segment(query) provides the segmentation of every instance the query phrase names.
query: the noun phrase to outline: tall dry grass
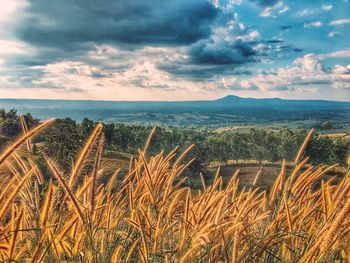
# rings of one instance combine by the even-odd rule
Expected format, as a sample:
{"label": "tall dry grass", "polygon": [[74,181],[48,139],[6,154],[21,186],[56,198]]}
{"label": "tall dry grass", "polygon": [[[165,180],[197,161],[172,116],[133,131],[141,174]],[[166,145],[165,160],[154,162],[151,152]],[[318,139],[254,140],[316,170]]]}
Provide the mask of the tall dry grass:
{"label": "tall dry grass", "polygon": [[[350,173],[345,174],[343,179],[336,184],[331,180],[321,180],[330,168],[324,165],[316,166],[306,166],[308,160],[304,153],[310,132],[296,157],[294,170],[288,175],[284,165],[269,194],[259,190],[256,185],[260,175],[255,178],[253,187],[240,189],[237,172],[226,184],[217,172],[212,184],[208,185],[202,176],[203,189],[199,192],[183,186],[186,179],[181,176],[189,164],[182,162],[190,149],[179,155],[176,148],[171,153],[148,156],[147,149],[151,141],[151,136],[136,160],[131,160],[129,172],[123,177],[118,177],[119,170],[104,184],[98,184],[103,173],[100,163],[103,151],[103,139],[102,126],[98,125],[88,140],[70,173],[64,174],[58,165],[48,156],[44,157],[51,174],[51,179],[44,181],[37,165],[30,159],[21,157],[18,147],[25,142],[30,150],[30,139],[51,123],[45,123],[30,131],[24,129],[24,134],[0,156],[0,162],[8,167],[8,175],[0,179],[0,260],[19,262],[218,262],[349,262],[350,252]],[[93,169],[86,170],[89,164]]]}

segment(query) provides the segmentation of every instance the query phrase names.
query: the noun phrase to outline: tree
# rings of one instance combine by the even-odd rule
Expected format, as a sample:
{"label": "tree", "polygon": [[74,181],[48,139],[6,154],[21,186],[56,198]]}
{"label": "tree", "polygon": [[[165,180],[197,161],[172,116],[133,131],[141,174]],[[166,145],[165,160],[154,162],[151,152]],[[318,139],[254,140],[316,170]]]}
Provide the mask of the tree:
{"label": "tree", "polygon": [[265,149],[268,149],[265,159],[272,161],[272,162],[280,160],[281,158],[278,151],[278,147],[281,141],[277,134],[273,132],[269,132],[266,136],[265,143]]}
{"label": "tree", "polygon": [[321,136],[318,134],[314,134],[310,141],[309,141],[308,145],[306,149],[306,155],[310,157],[310,161],[314,164],[328,163],[332,163],[332,154],[333,142],[331,138],[326,136]]}
{"label": "tree", "polygon": [[81,134],[84,139],[86,139],[92,132],[95,127],[95,125],[94,121],[91,120],[87,118],[84,118],[82,122],[80,127],[81,131]]}
{"label": "tree", "polygon": [[345,138],[342,138],[338,139],[334,142],[333,147],[334,162],[344,165],[346,165],[346,160],[348,156],[350,153],[350,139]]}
{"label": "tree", "polygon": [[[12,138],[18,136],[22,133],[22,129],[21,125],[17,111],[13,109],[7,112],[5,110],[1,109],[0,110],[0,135],[10,138]],[[39,123],[39,120],[33,117],[29,112],[22,116],[24,117],[26,124],[29,129],[35,126]]]}
{"label": "tree", "polygon": [[184,160],[184,164],[194,159],[187,169],[185,170],[184,175],[188,177],[188,182],[191,186],[195,180],[196,181],[197,181],[201,174],[205,177],[207,176],[207,172],[208,162],[209,164],[207,153],[205,149],[202,144],[196,144],[192,150],[189,153]]}
{"label": "tree", "polygon": [[115,126],[114,123],[110,123],[112,124],[105,124],[103,128],[104,133],[105,137],[105,142],[107,146],[107,147],[111,145],[113,140]]}
{"label": "tree", "polygon": [[18,115],[16,110],[13,109],[7,112],[3,110],[0,113],[1,133],[4,136],[9,137],[13,137],[18,136],[21,132],[21,127]]}
{"label": "tree", "polygon": [[75,158],[77,154],[82,143],[82,138],[79,132],[79,128],[76,122],[69,118],[63,119],[56,119],[52,125],[45,131],[43,135],[44,143],[44,152],[55,159],[63,168],[67,168],[71,167],[72,162]]}
{"label": "tree", "polygon": [[23,115],[24,118],[27,126],[29,130],[30,129],[34,127],[34,126],[38,125],[40,120],[36,118],[35,118],[29,113],[25,113],[27,114]]}

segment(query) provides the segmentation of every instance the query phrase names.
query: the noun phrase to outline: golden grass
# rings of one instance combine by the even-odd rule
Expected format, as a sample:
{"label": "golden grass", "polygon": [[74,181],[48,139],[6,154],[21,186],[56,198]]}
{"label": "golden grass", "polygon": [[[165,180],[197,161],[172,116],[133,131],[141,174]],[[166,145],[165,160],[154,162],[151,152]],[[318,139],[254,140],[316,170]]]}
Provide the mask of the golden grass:
{"label": "golden grass", "polygon": [[[302,156],[312,132],[308,135],[297,156],[294,169],[290,174],[286,170],[284,161],[281,172],[268,194],[255,186],[261,175],[256,176],[252,187],[239,189],[238,172],[234,174],[227,184],[223,183],[219,170],[210,186],[201,176],[203,189],[195,192],[182,184],[186,181],[181,176],[189,164],[182,162],[193,146],[181,154],[177,153],[178,148],[166,155],[162,152],[154,156],[147,156],[147,152],[154,130],[137,158],[131,161],[128,173],[118,180],[119,169],[105,184],[98,184],[99,177],[103,176],[101,161],[103,150],[102,126],[98,125],[88,140],[70,173],[64,174],[50,157],[45,156],[52,178],[48,182],[44,181],[38,166],[31,159],[22,157],[16,151],[19,146],[49,124],[45,123],[30,131],[24,130],[24,135],[1,155],[0,162],[7,163],[9,176],[0,180],[0,261],[41,262],[337,262],[349,262],[350,240],[350,173],[345,174],[342,180],[336,184],[332,180],[320,181],[331,167],[325,166],[307,166],[308,159]],[[82,172],[88,162],[93,166],[90,172]]]}

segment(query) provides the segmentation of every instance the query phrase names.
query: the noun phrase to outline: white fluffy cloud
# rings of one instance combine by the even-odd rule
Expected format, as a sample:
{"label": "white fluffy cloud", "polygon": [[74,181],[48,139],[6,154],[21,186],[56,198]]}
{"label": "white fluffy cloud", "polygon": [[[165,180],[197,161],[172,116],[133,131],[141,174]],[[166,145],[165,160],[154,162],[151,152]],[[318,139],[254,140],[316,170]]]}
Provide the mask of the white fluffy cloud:
{"label": "white fluffy cloud", "polygon": [[323,6],[322,4],[322,9],[325,11],[329,11],[333,9],[333,5],[329,4],[324,4]]}
{"label": "white fluffy cloud", "polygon": [[331,21],[329,25],[334,26],[339,26],[347,24],[350,24],[350,19],[337,19],[339,20],[335,20]]}
{"label": "white fluffy cloud", "polygon": [[326,86],[330,88],[343,89],[350,90],[350,64],[346,65],[335,65],[334,67],[330,68],[325,67],[323,60],[331,58],[350,57],[350,51],[348,50],[318,55],[312,54],[308,54],[302,57],[295,59],[291,66],[279,68],[277,70],[273,70],[252,77],[244,83],[245,88],[247,85],[256,86],[260,89],[268,91],[271,90],[286,90],[305,89],[309,88],[316,92],[320,86]]}
{"label": "white fluffy cloud", "polygon": [[[37,72],[41,76],[29,80],[25,87],[21,79],[11,80],[9,76],[0,75],[0,83],[2,87],[2,96],[17,94],[23,98],[35,98],[38,93],[48,96],[65,99],[88,99],[111,100],[151,100],[188,100],[196,98],[205,99],[223,96],[230,90],[236,82],[229,78],[225,80],[219,77],[195,82],[181,77],[177,77],[157,67],[160,63],[171,62],[186,58],[186,53],[179,52],[173,48],[155,47],[147,46],[137,51],[128,51],[105,45],[97,46],[95,51],[91,51],[86,54],[88,61],[73,61],[67,60],[40,66],[32,66],[29,70]],[[235,88],[245,89],[236,85]],[[123,60],[127,57],[128,61]]]}
{"label": "white fluffy cloud", "polygon": [[316,22],[305,23],[304,26],[305,28],[318,27],[322,27],[323,25],[324,24],[320,21],[314,21]]}
{"label": "white fluffy cloud", "polygon": [[[254,76],[246,78],[241,76],[216,76],[210,79],[195,82],[172,74],[158,67],[159,63],[167,61],[172,62],[186,58],[186,53],[176,52],[173,48],[151,47],[145,47],[141,50],[135,51],[127,51],[104,45],[96,47],[95,51],[91,51],[86,55],[91,60],[87,61],[63,61],[42,66],[32,66],[30,70],[37,71],[41,74],[39,78],[32,79],[25,88],[18,80],[11,80],[7,75],[0,76],[0,84],[7,89],[3,89],[3,94],[14,94],[15,89],[23,97],[35,97],[37,92],[46,96],[52,96],[56,98],[73,99],[134,100],[141,98],[145,100],[180,100],[216,98],[232,91],[239,95],[252,94],[256,96],[277,96],[284,97],[289,93],[299,93],[306,92],[316,94],[322,86],[330,90],[334,89],[346,91],[350,91],[350,64],[344,65],[338,64],[331,68],[327,68],[324,64],[324,60],[336,58],[350,58],[350,50],[340,51],[317,55],[311,54],[295,59],[291,65],[273,70],[262,72]],[[128,62],[124,61],[125,56],[129,58]],[[28,86],[32,92],[28,94]]]}
{"label": "white fluffy cloud", "polygon": [[300,10],[297,14],[297,16],[302,17],[306,16],[310,16],[310,15],[314,14],[315,11],[311,9],[305,8],[307,9]]}
{"label": "white fluffy cloud", "polygon": [[22,0],[16,0],[18,1],[10,0],[3,0],[1,1],[0,16],[0,22],[10,22],[13,17],[19,9],[22,9],[29,5],[28,4],[26,1]]}
{"label": "white fluffy cloud", "polygon": [[[251,96],[282,96],[292,90],[317,91],[318,87],[334,91],[334,98],[341,98],[349,89],[349,64],[344,58],[349,57],[349,51],[329,52],[335,48],[347,47],[347,30],[350,19],[345,16],[348,7],[344,3],[336,5],[328,1],[321,3],[301,3],[289,0],[212,0],[214,6],[207,0],[184,1],[180,0],[153,3],[144,0],[130,1],[116,1],[104,0],[97,6],[91,0],[85,3],[62,0],[45,7],[45,0],[1,0],[0,19],[0,97],[22,97],[84,99],[139,100],[171,100],[216,98],[234,91],[236,95]],[[299,55],[313,52],[328,53],[315,55],[311,54],[295,59]],[[326,59],[343,58],[328,64]],[[90,23],[91,17],[99,18],[94,23]],[[77,17],[75,9],[81,11]],[[312,94],[304,97],[315,98]],[[315,34],[319,42],[315,44]],[[136,10],[146,10],[140,13]]]}
{"label": "white fluffy cloud", "polygon": [[273,6],[266,7],[260,14],[260,16],[265,17],[271,17],[269,16],[275,17],[277,12],[277,14],[282,14],[288,11],[289,9],[289,7],[285,5],[282,1],[279,1]]}
{"label": "white fluffy cloud", "polygon": [[338,37],[342,35],[340,32],[334,31],[332,31],[328,33],[328,37],[333,38],[334,37]]}

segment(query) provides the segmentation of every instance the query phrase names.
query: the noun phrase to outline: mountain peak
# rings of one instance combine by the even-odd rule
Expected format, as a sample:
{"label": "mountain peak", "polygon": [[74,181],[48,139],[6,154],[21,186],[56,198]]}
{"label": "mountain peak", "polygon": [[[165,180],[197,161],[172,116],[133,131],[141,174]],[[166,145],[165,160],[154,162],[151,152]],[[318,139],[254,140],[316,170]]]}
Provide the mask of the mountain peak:
{"label": "mountain peak", "polygon": [[224,97],[218,99],[218,101],[229,101],[242,99],[241,97],[234,95],[228,95]]}

